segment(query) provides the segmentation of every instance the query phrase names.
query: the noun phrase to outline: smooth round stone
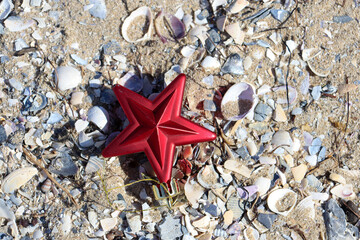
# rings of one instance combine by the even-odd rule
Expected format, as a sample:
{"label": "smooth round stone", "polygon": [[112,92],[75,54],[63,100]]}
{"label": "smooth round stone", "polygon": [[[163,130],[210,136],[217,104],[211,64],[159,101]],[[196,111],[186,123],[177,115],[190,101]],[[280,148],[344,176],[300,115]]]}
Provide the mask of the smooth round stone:
{"label": "smooth round stone", "polygon": [[75,68],[68,66],[61,66],[56,69],[55,75],[55,79],[57,86],[59,90],[63,91],[77,87],[80,83],[81,83],[82,79],[80,71]]}

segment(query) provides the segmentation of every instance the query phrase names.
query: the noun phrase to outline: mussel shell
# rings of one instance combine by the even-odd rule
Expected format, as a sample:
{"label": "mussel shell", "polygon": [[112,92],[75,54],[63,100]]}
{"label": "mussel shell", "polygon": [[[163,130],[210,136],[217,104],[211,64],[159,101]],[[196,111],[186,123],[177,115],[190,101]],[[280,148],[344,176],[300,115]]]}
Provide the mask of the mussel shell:
{"label": "mussel shell", "polygon": [[78,169],[78,168],[73,161],[71,157],[68,153],[64,152],[60,152],[57,158],[54,159],[51,164],[49,168],[49,171],[56,174],[60,175],[65,176],[75,175],[77,173]]}

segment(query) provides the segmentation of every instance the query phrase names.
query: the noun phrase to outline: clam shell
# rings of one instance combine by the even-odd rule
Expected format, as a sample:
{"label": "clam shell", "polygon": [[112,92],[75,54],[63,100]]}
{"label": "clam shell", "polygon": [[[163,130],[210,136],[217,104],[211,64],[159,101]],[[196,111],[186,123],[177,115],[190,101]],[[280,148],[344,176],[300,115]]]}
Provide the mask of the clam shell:
{"label": "clam shell", "polygon": [[92,122],[102,130],[105,131],[107,130],[109,115],[107,111],[107,110],[100,106],[95,106],[88,110],[88,121]]}
{"label": "clam shell", "polygon": [[101,220],[100,221],[100,222],[102,229],[106,232],[111,230],[116,226],[118,221],[117,218],[106,218]]}
{"label": "clam shell", "polygon": [[3,0],[0,4],[0,20],[2,20],[6,18],[10,13],[14,7],[13,3],[11,2],[13,1],[7,0]]}
{"label": "clam shell", "polygon": [[11,193],[29,181],[32,177],[38,173],[37,169],[33,167],[26,167],[24,168],[18,169],[14,171],[4,178],[2,185],[2,191],[5,193]]}
{"label": "clam shell", "polygon": [[214,57],[208,56],[206,56],[202,62],[201,65],[206,71],[209,71],[220,68],[220,63],[218,59]]}
{"label": "clam shell", "polygon": [[302,52],[302,58],[305,62],[306,61],[310,60],[314,58],[320,54],[321,54],[321,50],[320,50],[317,48],[307,48],[309,49],[304,49]]}
{"label": "clam shell", "polygon": [[71,105],[77,105],[82,104],[84,96],[85,95],[84,92],[73,92],[71,96],[71,100],[70,101]]}
{"label": "clam shell", "polygon": [[294,210],[299,211],[300,214],[305,214],[311,218],[311,219],[315,219],[315,207],[314,202],[312,196],[308,196],[299,202],[299,203]]}
{"label": "clam shell", "polygon": [[128,72],[119,80],[119,84],[135,92],[138,92],[142,90],[144,85],[144,80],[136,75],[136,74],[132,72]]}
{"label": "clam shell", "polygon": [[329,177],[330,179],[334,181],[342,184],[346,184],[346,180],[342,175],[335,173],[331,173]]}
{"label": "clam shell", "polygon": [[221,110],[223,115],[227,120],[236,121],[243,118],[248,114],[252,112],[257,102],[257,99],[255,94],[255,90],[253,86],[245,82],[241,82],[234,85],[228,89],[223,98],[221,104]]}
{"label": "clam shell", "polygon": [[279,189],[270,193],[267,200],[267,204],[270,210],[275,213],[285,216],[286,216],[292,211],[296,204],[297,198],[297,194],[293,191],[289,189]]}
{"label": "clam shell", "polygon": [[[124,39],[128,42],[133,43],[142,41],[150,39],[153,27],[153,18],[151,10],[149,7],[144,6],[139,8],[134,11],[125,19],[121,29],[121,32]],[[130,27],[135,21],[138,17],[142,17],[142,16],[146,17],[147,21],[149,25],[146,31],[143,36],[137,39],[131,39],[131,38],[128,34],[128,29],[129,31]]]}
{"label": "clam shell", "polygon": [[220,187],[218,180],[219,176],[215,170],[213,165],[207,165],[201,169],[197,175],[197,179],[199,184],[203,187],[207,189]]}
{"label": "clam shell", "polygon": [[293,175],[296,182],[300,182],[305,176],[306,173],[308,169],[307,165],[303,164],[300,164],[299,166],[291,168],[291,171]]}
{"label": "clam shell", "polygon": [[356,198],[356,194],[354,193],[352,184],[339,184],[331,189],[330,192],[334,195],[343,199],[348,200],[352,200]]}
{"label": "clam shell", "polygon": [[56,69],[55,74],[55,81],[59,90],[64,91],[76,87],[81,83],[82,79],[80,71],[70,66],[61,66]]}
{"label": "clam shell", "polygon": [[200,40],[203,45],[205,45],[205,39],[207,38],[206,34],[208,29],[204,26],[195,26],[189,31],[190,41],[192,42],[196,42],[194,41]]}
{"label": "clam shell", "polygon": [[86,166],[85,171],[86,174],[90,174],[96,172],[104,167],[104,163],[103,159],[101,159],[97,157],[90,157],[89,161]]}
{"label": "clam shell", "polygon": [[319,67],[318,69],[313,66],[314,65],[310,62],[312,61],[307,61],[307,63],[311,71],[315,74],[320,77],[327,77],[330,73],[332,69],[332,65],[328,68],[324,69],[326,68]]}
{"label": "clam shell", "polygon": [[59,153],[56,159],[52,160],[52,162],[49,168],[49,171],[56,174],[60,175],[65,176],[75,175],[77,173],[78,169],[78,168],[73,161],[71,157],[68,153],[64,152],[59,152]]}

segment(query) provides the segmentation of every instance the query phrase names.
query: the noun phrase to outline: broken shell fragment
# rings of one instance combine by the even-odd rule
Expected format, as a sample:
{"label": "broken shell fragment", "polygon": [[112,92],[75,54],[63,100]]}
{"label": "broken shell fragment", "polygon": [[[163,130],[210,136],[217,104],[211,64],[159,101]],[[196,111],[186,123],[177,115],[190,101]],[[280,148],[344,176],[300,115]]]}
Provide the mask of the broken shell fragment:
{"label": "broken shell fragment", "polygon": [[[153,18],[151,10],[149,7],[144,6],[139,8],[134,11],[125,19],[123,24],[121,28],[121,32],[124,39],[128,42],[133,43],[142,41],[147,40],[151,38],[151,36],[153,25]],[[137,36],[138,34],[134,33],[138,28],[143,29],[143,34],[139,37],[134,37],[133,35]],[[139,24],[143,24],[143,26],[139,26]]]}
{"label": "broken shell fragment", "polygon": [[334,181],[342,184],[346,184],[346,181],[344,177],[339,174],[335,173],[331,173],[329,177],[330,179]]}
{"label": "broken shell fragment", "polygon": [[332,64],[330,67],[326,68],[324,68],[320,66],[317,68],[310,62],[312,61],[307,61],[308,66],[313,73],[320,77],[327,77],[330,73],[332,69]]}
{"label": "broken shell fragment", "polygon": [[341,84],[338,86],[338,90],[339,94],[344,94],[352,91],[356,89],[357,87],[358,89],[358,85],[352,84]]}
{"label": "broken shell fragment", "polygon": [[289,133],[290,132],[288,132],[284,130],[279,130],[274,134],[272,138],[271,143],[272,144],[274,148],[281,147],[287,147],[291,148],[293,142]]}
{"label": "broken shell fragment", "polygon": [[2,185],[2,191],[5,193],[11,193],[29,181],[32,177],[38,173],[37,169],[33,167],[26,167],[24,168],[18,169],[14,171],[4,178]]}
{"label": "broken shell fragment", "polygon": [[50,191],[52,184],[51,180],[50,179],[46,179],[42,185],[41,184],[41,188],[42,192],[46,193],[46,192]]}
{"label": "broken shell fragment", "polygon": [[250,226],[248,227],[244,230],[244,236],[245,240],[258,240],[260,236],[259,232],[254,228]]}
{"label": "broken shell fragment", "polygon": [[201,65],[206,71],[210,71],[211,70],[220,68],[220,63],[217,58],[209,56],[206,56],[204,60],[202,61]]}
{"label": "broken shell fragment", "polygon": [[[297,97],[297,92],[295,88],[289,85],[287,90],[285,85],[283,86],[272,88],[273,92],[277,93],[278,95],[281,92],[286,92],[288,89],[289,103],[290,105],[293,104]],[[276,103],[281,104],[287,104],[288,102],[286,97],[284,98],[278,98],[276,102]]]}
{"label": "broken shell fragment", "polygon": [[302,52],[302,58],[305,62],[306,61],[310,60],[314,58],[320,54],[321,54],[321,50],[320,50],[317,48],[307,48],[309,49],[304,49]]}
{"label": "broken shell fragment", "polygon": [[221,110],[223,115],[227,120],[236,121],[243,118],[252,111],[256,104],[257,100],[255,93],[254,87],[247,83],[241,82],[234,85],[228,89],[223,98],[221,104]]}
{"label": "broken shell fragment", "polygon": [[339,184],[331,189],[330,192],[334,195],[343,199],[348,200],[352,200],[356,198],[356,195],[353,190],[353,186],[350,184]]}
{"label": "broken shell fragment", "polygon": [[238,13],[250,4],[249,3],[247,0],[236,0],[229,6],[230,7],[226,10],[233,14]]}
{"label": "broken shell fragment", "polygon": [[86,166],[85,170],[86,174],[90,174],[96,172],[104,167],[104,161],[101,159],[95,156],[91,156],[93,157],[90,157],[89,161]]}
{"label": "broken shell fragment", "polygon": [[58,89],[62,91],[77,87],[81,82],[82,80],[81,73],[77,69],[70,66],[61,66],[56,69],[55,74],[55,79],[57,86]]}
{"label": "broken shell fragment", "polygon": [[11,2],[13,1],[7,0],[3,0],[0,4],[0,20],[2,20],[6,18],[10,13],[14,7],[13,3]]}
{"label": "broken shell fragment", "polygon": [[298,205],[296,206],[295,211],[299,211],[300,214],[305,214],[312,219],[315,219],[315,207],[314,203],[313,198],[312,196],[309,196],[300,201]]}
{"label": "broken shell fragment", "polygon": [[259,177],[254,183],[254,185],[256,185],[258,189],[259,195],[261,196],[267,193],[267,192],[270,188],[271,183],[271,179],[262,177]]}
{"label": "broken shell fragment", "polygon": [[242,31],[238,22],[231,24],[225,27],[225,31],[233,38],[235,43],[240,45],[244,42],[245,36],[245,32]]}
{"label": "broken shell fragment", "polygon": [[279,189],[270,193],[267,200],[267,204],[270,210],[276,213],[281,215],[286,216],[292,211],[296,204],[297,200],[297,194],[293,191],[289,189]]}
{"label": "broken shell fragment", "polygon": [[291,168],[291,171],[293,175],[296,182],[300,182],[305,176],[306,173],[308,169],[307,165],[303,164],[300,164],[299,166]]}
{"label": "broken shell fragment", "polygon": [[[185,29],[185,25],[175,16],[170,14],[166,14],[162,9],[157,16],[155,20],[155,29],[156,33],[159,37],[162,42],[165,43],[170,39],[172,38],[176,40],[179,39],[183,38],[185,35],[186,30]],[[170,25],[171,30],[168,29],[166,23],[165,25],[165,21],[169,25]],[[169,34],[171,31],[171,35]]]}
{"label": "broken shell fragment", "polygon": [[88,121],[93,123],[101,129],[101,130],[106,131],[107,129],[109,115],[107,111],[103,107],[99,106],[95,106],[88,110]]}

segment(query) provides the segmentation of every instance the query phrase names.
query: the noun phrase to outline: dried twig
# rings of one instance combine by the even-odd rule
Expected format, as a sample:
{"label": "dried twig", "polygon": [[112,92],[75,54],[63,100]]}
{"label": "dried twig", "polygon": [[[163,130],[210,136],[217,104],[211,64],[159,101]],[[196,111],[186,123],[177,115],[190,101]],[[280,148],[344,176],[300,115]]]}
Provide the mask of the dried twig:
{"label": "dried twig", "polygon": [[288,80],[289,72],[290,64],[292,56],[292,54],[289,47],[288,46],[285,41],[283,41],[286,47],[290,54],[288,62],[288,65],[285,79],[286,85],[286,93],[287,99],[288,111],[290,108],[289,97],[288,84]]}
{"label": "dried twig", "polygon": [[70,193],[70,192],[57,182],[43,165],[41,161],[37,160],[35,156],[24,146],[23,147],[23,151],[27,157],[27,159],[30,163],[34,164],[42,170],[47,176],[56,186],[60,188],[65,192],[76,207],[77,208],[79,208],[78,204]]}

